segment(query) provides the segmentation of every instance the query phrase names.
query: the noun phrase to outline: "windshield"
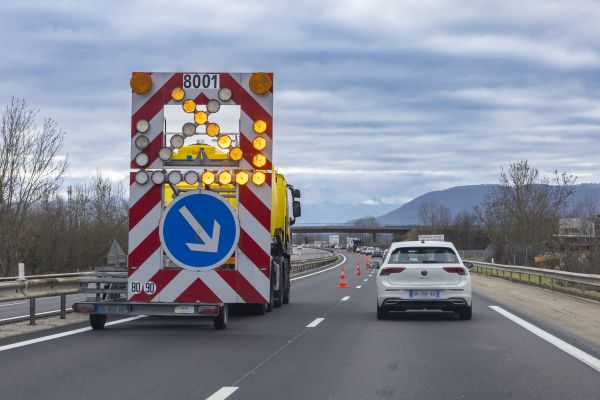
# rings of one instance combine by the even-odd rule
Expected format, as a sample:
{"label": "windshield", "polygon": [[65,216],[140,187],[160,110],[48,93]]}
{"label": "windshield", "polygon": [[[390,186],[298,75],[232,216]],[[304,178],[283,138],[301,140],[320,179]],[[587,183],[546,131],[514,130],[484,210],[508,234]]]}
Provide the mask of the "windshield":
{"label": "windshield", "polygon": [[393,264],[409,264],[432,263],[459,263],[458,258],[452,249],[443,247],[406,247],[395,249],[389,258],[388,263]]}

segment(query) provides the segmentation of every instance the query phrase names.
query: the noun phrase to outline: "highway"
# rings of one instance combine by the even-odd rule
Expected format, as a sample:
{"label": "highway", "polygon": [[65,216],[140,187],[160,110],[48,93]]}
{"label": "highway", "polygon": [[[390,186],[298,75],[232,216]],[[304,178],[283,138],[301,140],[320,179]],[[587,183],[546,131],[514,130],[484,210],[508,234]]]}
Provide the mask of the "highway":
{"label": "highway", "polygon": [[[215,331],[210,320],[148,317],[109,326],[104,331],[89,331],[86,324],[77,324],[34,334],[0,340],[1,399],[95,399],[118,398],[163,399],[525,399],[597,399],[600,392],[600,372],[519,325],[498,311],[517,312],[492,302],[475,291],[473,321],[459,321],[450,313],[406,313],[386,321],[377,321],[375,313],[375,278],[365,274],[363,256],[345,253],[348,258],[344,263],[349,289],[338,289],[339,268],[294,278],[291,303],[264,316],[235,315],[225,331]],[[61,332],[70,332],[65,336],[28,344],[22,341],[48,337]],[[361,263],[363,276],[357,277],[353,274],[357,263]]]}

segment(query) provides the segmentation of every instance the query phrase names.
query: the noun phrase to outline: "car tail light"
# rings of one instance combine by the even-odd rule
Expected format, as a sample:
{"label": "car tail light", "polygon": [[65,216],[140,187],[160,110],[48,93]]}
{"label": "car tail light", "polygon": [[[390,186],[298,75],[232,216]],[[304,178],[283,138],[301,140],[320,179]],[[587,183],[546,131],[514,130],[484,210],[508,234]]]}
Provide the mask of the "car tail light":
{"label": "car tail light", "polygon": [[463,267],[445,267],[443,268],[446,272],[451,273],[456,273],[460,275],[466,275],[468,274],[466,269]]}
{"label": "car tail light", "polygon": [[393,273],[400,273],[404,271],[406,269],[403,267],[385,267],[387,268],[383,268],[380,273],[380,276],[385,276],[389,275]]}

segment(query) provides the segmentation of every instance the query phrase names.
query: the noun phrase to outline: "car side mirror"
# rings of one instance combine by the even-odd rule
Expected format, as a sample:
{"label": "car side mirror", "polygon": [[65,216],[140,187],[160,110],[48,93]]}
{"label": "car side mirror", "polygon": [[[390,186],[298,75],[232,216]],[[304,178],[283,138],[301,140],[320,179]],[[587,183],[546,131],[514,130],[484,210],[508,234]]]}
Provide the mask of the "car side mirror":
{"label": "car side mirror", "polygon": [[301,216],[301,203],[298,201],[293,201],[292,204],[292,209],[294,218],[297,218]]}
{"label": "car side mirror", "polygon": [[296,198],[301,198],[301,193],[299,189],[293,189],[292,194],[293,197]]}
{"label": "car side mirror", "polygon": [[468,269],[469,269],[473,268],[474,264],[468,261],[463,261],[463,265]]}
{"label": "car side mirror", "polygon": [[379,262],[371,262],[368,267],[371,269],[376,270],[380,268],[380,266]]}

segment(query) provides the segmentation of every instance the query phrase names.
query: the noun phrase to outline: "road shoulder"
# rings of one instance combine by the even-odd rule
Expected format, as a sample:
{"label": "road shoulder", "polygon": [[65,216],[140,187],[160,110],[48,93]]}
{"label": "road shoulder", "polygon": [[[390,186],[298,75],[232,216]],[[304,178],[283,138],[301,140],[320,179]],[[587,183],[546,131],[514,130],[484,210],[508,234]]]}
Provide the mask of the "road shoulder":
{"label": "road shoulder", "polygon": [[472,274],[473,288],[475,292],[495,301],[500,302],[524,314],[530,315],[546,324],[576,337],[581,338],[592,345],[597,349],[600,349],[600,303],[593,301],[522,284],[514,283],[502,279],[482,276],[478,274]]}

